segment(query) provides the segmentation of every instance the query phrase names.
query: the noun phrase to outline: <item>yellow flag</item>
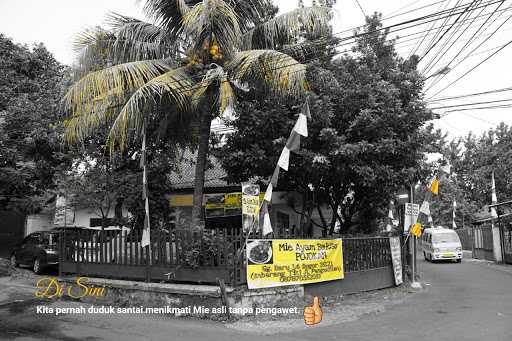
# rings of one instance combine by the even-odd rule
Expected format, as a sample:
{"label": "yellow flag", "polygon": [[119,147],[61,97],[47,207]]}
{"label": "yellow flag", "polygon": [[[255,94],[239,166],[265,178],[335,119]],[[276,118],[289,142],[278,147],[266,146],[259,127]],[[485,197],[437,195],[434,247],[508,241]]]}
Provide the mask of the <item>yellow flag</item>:
{"label": "yellow flag", "polygon": [[431,192],[436,195],[438,195],[439,187],[439,180],[435,177],[432,182],[430,188]]}
{"label": "yellow flag", "polygon": [[411,229],[410,231],[414,236],[419,237],[421,236],[421,225],[420,223],[416,223]]}

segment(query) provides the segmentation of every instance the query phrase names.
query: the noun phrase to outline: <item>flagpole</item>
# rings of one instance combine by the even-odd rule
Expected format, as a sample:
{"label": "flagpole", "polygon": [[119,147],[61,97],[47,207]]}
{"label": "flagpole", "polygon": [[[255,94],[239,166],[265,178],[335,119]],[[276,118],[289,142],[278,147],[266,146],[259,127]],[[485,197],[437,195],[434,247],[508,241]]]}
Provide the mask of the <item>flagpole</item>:
{"label": "flagpole", "polygon": [[[412,281],[413,283],[416,282],[416,266],[417,268],[416,259],[416,244],[417,246],[416,239],[416,235],[413,234],[413,248],[412,253],[413,251],[412,267]],[[413,204],[414,202],[414,188],[412,184],[410,187],[410,203]]]}
{"label": "flagpole", "polygon": [[[269,181],[265,197],[259,204],[259,209],[258,214],[260,214],[261,209],[264,204],[267,205],[271,202],[271,194],[268,196],[269,188],[272,192],[275,186],[277,186],[277,179],[279,175],[279,170],[280,168],[288,172],[290,152],[297,152],[300,148],[300,138],[309,136],[308,135],[307,121],[310,117],[309,101],[307,96],[306,99],[298,118],[282,151],[275,169],[274,172]],[[238,251],[235,259],[239,259],[243,251],[246,247],[249,238],[255,225],[255,221],[254,220],[247,234],[244,243]],[[266,219],[268,214],[268,205],[264,217],[263,216],[264,222],[263,223],[265,228]]]}
{"label": "flagpole", "polygon": [[147,277],[148,281],[150,279],[149,274],[149,268],[152,264],[152,249],[151,242],[150,225],[149,204],[149,200],[147,178],[147,157],[146,153],[147,149],[146,130],[145,122],[143,122],[142,127],[142,137],[141,160],[141,165],[143,172],[143,181],[142,197],[144,201],[144,209],[145,213],[144,220],[144,225],[141,243],[142,246],[145,247],[148,257],[149,263],[148,261]]}

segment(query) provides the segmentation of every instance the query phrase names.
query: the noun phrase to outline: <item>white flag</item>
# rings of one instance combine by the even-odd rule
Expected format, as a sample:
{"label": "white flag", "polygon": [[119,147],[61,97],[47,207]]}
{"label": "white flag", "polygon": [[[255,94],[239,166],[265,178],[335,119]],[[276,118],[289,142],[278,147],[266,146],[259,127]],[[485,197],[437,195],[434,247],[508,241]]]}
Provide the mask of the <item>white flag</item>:
{"label": "white flag", "polygon": [[149,229],[144,229],[143,232],[141,241],[141,245],[143,248],[150,245],[150,234]]}
{"label": "white flag", "polygon": [[264,200],[268,202],[271,202],[272,198],[273,187],[272,183],[269,183],[267,189],[265,193]]}
{"label": "white flag", "polygon": [[264,215],[263,226],[262,232],[263,236],[265,236],[273,232],[272,226],[271,225],[270,216],[267,209]]}
{"label": "white flag", "polygon": [[448,174],[450,174],[451,170],[451,166],[449,165],[443,165],[445,166],[441,166],[440,169],[443,173]]}
{"label": "white flag", "polygon": [[[495,185],[494,170],[492,173],[492,189],[491,187],[492,195],[492,204],[497,204],[496,186]],[[491,215],[493,218],[497,218],[498,216],[495,208],[493,206],[491,209]]]}
{"label": "white flag", "polygon": [[150,245],[150,232],[149,211],[149,200],[147,197],[145,200],[145,213],[146,211],[144,222],[144,226],[143,233],[141,241],[141,247],[145,247]]}
{"label": "white flag", "polygon": [[293,129],[295,131],[300,135],[306,137],[308,136],[307,123],[307,116],[301,113],[299,116]]}
{"label": "white flag", "polygon": [[424,200],[420,208],[420,212],[424,213],[425,215],[430,216],[430,209],[429,202]]}
{"label": "white flag", "polygon": [[289,164],[290,150],[286,147],[284,147],[279,159],[278,163],[279,167],[286,171],[288,171]]}

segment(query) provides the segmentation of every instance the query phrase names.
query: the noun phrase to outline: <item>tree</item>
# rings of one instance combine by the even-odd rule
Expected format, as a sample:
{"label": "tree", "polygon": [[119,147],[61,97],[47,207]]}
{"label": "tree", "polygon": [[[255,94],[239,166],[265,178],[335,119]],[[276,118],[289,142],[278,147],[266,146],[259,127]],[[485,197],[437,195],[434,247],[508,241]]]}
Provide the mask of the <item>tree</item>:
{"label": "tree", "polygon": [[117,148],[122,150],[129,140],[141,136],[144,126],[170,118],[185,118],[193,122],[198,134],[198,144],[192,217],[194,225],[199,225],[202,215],[204,176],[209,145],[211,120],[233,110],[238,94],[250,85],[256,88],[264,87],[271,93],[284,98],[302,96],[307,89],[306,67],[286,53],[292,50],[296,54],[303,50],[298,38],[305,33],[321,35],[328,30],[331,9],[322,7],[302,8],[270,19],[275,10],[269,0],[244,1],[240,0],[147,0],[145,7],[146,14],[158,24],[152,24],[115,14],[111,16],[113,36],[100,29],[85,32],[79,39],[82,69],[88,71],[88,62],[97,60],[94,56],[101,54],[108,56],[114,66],[98,71],[88,73],[70,88],[65,97],[66,108],[73,115],[65,125],[69,141],[76,141],[87,137],[100,125],[110,126],[109,143],[111,151]]}
{"label": "tree", "polygon": [[[110,217],[114,211],[116,225],[131,225],[135,227],[141,227],[144,215],[144,206],[141,199],[142,181],[142,171],[140,167],[140,146],[132,145],[122,154],[114,157],[104,153],[106,132],[100,132],[95,139],[91,139],[77,148],[72,150],[74,162],[72,166],[62,177],[59,188],[73,208],[84,208],[93,209],[98,217],[102,219],[102,226],[105,227],[112,223]],[[169,145],[168,141],[158,144],[150,143],[146,158],[148,166],[148,194],[151,206],[150,212],[152,225],[163,227],[168,222],[169,208],[167,195],[171,189],[168,174],[175,169],[176,150],[174,145]],[[132,215],[132,221],[128,221],[122,215],[123,207]],[[153,135],[154,129],[148,128],[149,141],[154,141]]]}
{"label": "tree", "polygon": [[33,49],[15,44],[9,39],[0,34],[0,72],[2,76],[0,80],[0,209],[14,209],[27,213],[36,212],[55,195],[51,192],[56,189],[57,172],[66,168],[70,161],[60,144],[63,130],[59,108],[59,103],[68,78],[65,68],[55,60],[42,44],[34,46]]}
{"label": "tree", "polygon": [[[423,80],[417,69],[417,58],[403,59],[396,54],[393,43],[387,40],[387,31],[382,30],[379,14],[367,18],[367,24],[362,32],[358,32],[356,44],[351,54],[346,54],[336,60],[311,66],[311,131],[301,147],[301,151],[298,156],[292,156],[290,170],[280,177],[280,188],[299,190],[305,197],[306,216],[315,207],[325,204],[331,207],[332,217],[329,223],[323,216],[320,224],[332,234],[337,219],[340,223],[342,233],[356,232],[369,232],[375,229],[377,218],[385,214],[389,201],[400,187],[415,182],[423,176],[424,152],[431,152],[441,137],[427,122],[434,117],[422,99]],[[243,106],[238,110],[239,118],[234,123],[237,132],[229,137],[226,144],[220,148],[219,156],[230,177],[237,181],[245,181],[255,176],[264,178],[270,176],[277,159],[296,118],[298,107],[292,102],[281,106],[267,99],[260,107],[257,97],[253,102]],[[281,116],[272,114],[281,111]]]}
{"label": "tree", "polygon": [[497,196],[499,201],[504,201],[512,199],[512,174],[510,170],[512,166],[512,127],[502,123],[495,128],[489,130],[478,137],[470,133],[463,138],[452,141],[450,150],[453,152],[446,154],[450,155],[454,176],[464,192],[466,198],[474,207],[474,212],[479,208],[491,203],[491,185],[492,173],[494,172]]}

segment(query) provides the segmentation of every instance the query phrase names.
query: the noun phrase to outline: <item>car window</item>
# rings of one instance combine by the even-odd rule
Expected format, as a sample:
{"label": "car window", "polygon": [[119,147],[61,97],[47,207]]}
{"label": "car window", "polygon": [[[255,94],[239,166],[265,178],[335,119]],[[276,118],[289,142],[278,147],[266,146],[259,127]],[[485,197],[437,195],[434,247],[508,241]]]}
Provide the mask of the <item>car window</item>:
{"label": "car window", "polygon": [[43,234],[40,239],[41,243],[45,245],[49,245],[50,243],[50,238],[48,234]]}
{"label": "car window", "polygon": [[38,235],[33,235],[33,244],[42,244],[43,242],[43,236],[40,234],[36,234]]}
{"label": "car window", "polygon": [[59,234],[57,233],[53,233],[49,234],[49,245],[57,245],[58,243],[59,238]]}
{"label": "car window", "polygon": [[25,242],[24,243],[24,244],[33,245],[38,243],[39,237],[41,235],[37,234],[32,234],[27,237]]}
{"label": "car window", "polygon": [[459,242],[459,239],[457,235],[456,234],[448,233],[442,233],[444,234],[440,234],[434,235],[433,240],[434,243],[454,243]]}

